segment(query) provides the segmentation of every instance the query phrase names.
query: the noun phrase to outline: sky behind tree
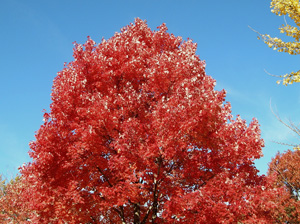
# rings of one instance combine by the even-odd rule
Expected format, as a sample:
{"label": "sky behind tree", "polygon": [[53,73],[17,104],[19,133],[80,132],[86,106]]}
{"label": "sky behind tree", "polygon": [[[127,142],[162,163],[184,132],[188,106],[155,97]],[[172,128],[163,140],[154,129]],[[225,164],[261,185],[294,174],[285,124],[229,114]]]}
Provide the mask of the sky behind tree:
{"label": "sky behind tree", "polygon": [[138,17],[146,21],[151,30],[166,22],[169,32],[177,36],[182,36],[184,40],[191,39],[198,44],[197,53],[201,59],[206,61],[206,72],[217,81],[216,90],[226,89],[227,93],[226,100],[231,103],[233,116],[239,115],[249,123],[253,117],[257,118],[261,126],[262,136],[265,141],[264,157],[256,162],[257,167],[263,174],[267,172],[268,164],[278,151],[282,152],[290,147],[274,143],[278,142],[298,144],[298,139],[274,117],[270,108],[270,101],[274,110],[286,121],[290,120],[297,124],[300,120],[297,115],[299,111],[300,94],[298,83],[287,87],[275,84],[277,79],[268,75],[264,70],[275,75],[279,75],[299,70],[299,57],[277,52],[267,47],[248,26],[262,33],[267,33],[273,36],[281,36],[277,28],[284,23],[284,18],[277,16],[270,11],[270,1],[252,0],[239,1],[235,0],[221,1],[211,1],[197,0],[184,2],[179,0],[127,1],[98,1],[94,0],[84,1],[75,0],[71,1],[2,0],[0,11],[1,44],[0,57],[0,72],[2,84],[0,92],[0,171],[5,177],[10,178],[18,172],[17,168],[23,164],[30,161],[28,154],[29,148],[28,143],[34,139],[34,134],[43,122],[43,110],[49,111],[51,89],[56,73],[63,69],[64,62],[72,62],[73,42],[84,43],[89,35],[98,44],[103,38],[108,39],[125,26],[132,22]]}

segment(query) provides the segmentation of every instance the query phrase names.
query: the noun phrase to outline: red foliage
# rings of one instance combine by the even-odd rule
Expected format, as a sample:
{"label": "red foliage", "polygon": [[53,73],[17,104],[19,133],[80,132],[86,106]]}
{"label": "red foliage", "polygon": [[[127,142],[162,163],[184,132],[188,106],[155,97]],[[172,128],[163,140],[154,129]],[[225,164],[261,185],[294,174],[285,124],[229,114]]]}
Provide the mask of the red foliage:
{"label": "red foliage", "polygon": [[29,198],[26,198],[29,194],[23,192],[29,189],[26,180],[18,176],[13,180],[8,183],[1,182],[0,199],[0,223],[30,223],[30,217],[33,217],[35,214],[34,210],[30,207]]}
{"label": "red foliage", "polygon": [[268,176],[273,177],[273,184],[278,188],[282,188],[282,193],[277,195],[276,199],[278,206],[278,210],[275,211],[275,215],[279,221],[280,220],[285,221],[285,223],[300,223],[300,169],[299,165],[300,157],[300,150],[293,151],[289,150],[283,153],[277,153],[276,157],[272,159],[271,164],[270,162],[269,167]]}
{"label": "red foliage", "polygon": [[51,109],[50,113],[45,113],[45,122],[36,134],[36,141],[31,143],[31,156],[34,160],[21,171],[32,185],[33,206],[39,213],[39,223],[100,223],[230,223],[259,221],[268,223],[268,217],[264,209],[257,209],[258,203],[254,203],[263,193],[264,178],[257,175],[257,171],[253,164],[254,159],[261,157],[263,141],[260,137],[259,125],[255,119],[248,125],[239,117],[232,119],[229,103],[224,104],[225,91],[214,91],[215,80],[205,74],[205,63],[195,55],[196,45],[189,40],[185,41],[168,33],[165,24],[161,25],[158,31],[151,31],[143,20],[136,19],[134,24],[126,27],[109,39],[97,45],[89,38],[84,45],[75,44],[74,53],[75,60],[66,66],[54,80]]}

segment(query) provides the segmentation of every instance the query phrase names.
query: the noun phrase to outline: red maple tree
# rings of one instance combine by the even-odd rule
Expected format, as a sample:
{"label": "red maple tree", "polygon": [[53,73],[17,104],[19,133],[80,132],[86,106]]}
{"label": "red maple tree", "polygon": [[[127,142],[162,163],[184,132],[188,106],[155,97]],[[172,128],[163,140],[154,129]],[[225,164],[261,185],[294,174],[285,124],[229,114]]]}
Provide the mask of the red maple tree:
{"label": "red maple tree", "polygon": [[299,166],[300,156],[300,151],[298,150],[294,151],[288,150],[283,153],[278,153],[272,160],[269,165],[268,176],[272,177],[274,186],[280,188],[284,188],[281,194],[277,195],[276,200],[277,200],[278,208],[275,212],[275,216],[277,216],[277,220],[281,220],[286,223],[300,223],[300,170]]}
{"label": "red maple tree", "polygon": [[205,62],[200,60],[196,53],[196,44],[190,40],[184,41],[180,38],[168,33],[165,24],[161,25],[157,31],[152,31],[143,20],[136,19],[134,24],[129,25],[109,39],[96,44],[90,37],[84,45],[75,44],[74,53],[74,61],[68,64],[55,78],[52,93],[51,112],[43,114],[46,120],[36,134],[36,140],[30,144],[32,161],[21,172],[31,184],[32,205],[38,214],[35,218],[40,223],[133,223],[137,224],[150,223],[230,223],[259,221],[268,223],[270,219],[260,203],[256,203],[259,195],[263,194],[264,177],[258,175],[253,161],[262,155],[263,142],[257,120],[253,120],[249,125],[239,117],[233,119],[229,103],[224,103],[225,91],[214,91],[215,79],[205,74]]}
{"label": "red maple tree", "polygon": [[18,176],[8,182],[2,179],[0,175],[0,223],[30,223],[30,217],[33,217],[35,214],[34,210],[30,206],[29,199],[25,196],[30,194],[22,194],[29,189],[28,185],[26,186],[28,182],[23,178]]}

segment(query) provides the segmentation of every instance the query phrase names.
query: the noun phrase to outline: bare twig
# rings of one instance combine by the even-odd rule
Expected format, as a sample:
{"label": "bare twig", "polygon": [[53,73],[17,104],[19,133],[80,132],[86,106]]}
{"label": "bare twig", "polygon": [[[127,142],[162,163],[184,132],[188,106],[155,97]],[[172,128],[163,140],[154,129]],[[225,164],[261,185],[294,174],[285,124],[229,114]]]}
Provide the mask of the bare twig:
{"label": "bare twig", "polygon": [[279,75],[274,75],[270,73],[265,69],[264,68],[264,72],[269,75],[273,77],[281,78],[281,76]]}
{"label": "bare twig", "polygon": [[[289,121],[289,123],[284,122],[280,117],[277,112],[276,114],[273,109],[271,103],[271,99],[270,102],[270,107],[271,111],[278,121],[295,133],[298,135],[294,136],[295,137],[299,139],[300,133],[300,129],[291,121]],[[285,143],[274,141],[272,141],[278,144],[289,146],[295,147],[293,148],[299,147],[299,144],[293,144]]]}

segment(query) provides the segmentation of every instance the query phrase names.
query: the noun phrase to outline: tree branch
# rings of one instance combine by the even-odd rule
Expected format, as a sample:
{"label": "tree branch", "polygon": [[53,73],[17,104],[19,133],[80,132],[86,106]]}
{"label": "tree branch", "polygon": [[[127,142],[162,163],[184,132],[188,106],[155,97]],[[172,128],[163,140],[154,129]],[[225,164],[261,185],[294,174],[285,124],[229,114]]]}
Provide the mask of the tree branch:
{"label": "tree branch", "polygon": [[[274,112],[274,111],[271,104],[271,99],[270,102],[270,107],[271,111],[278,121],[288,128],[299,136],[300,136],[300,129],[290,121],[290,124],[288,124],[282,120],[278,114]],[[282,143],[274,141],[272,141],[278,144],[290,146],[295,147],[293,148],[299,147],[299,145],[293,144]],[[297,136],[294,137],[298,138]]]}
{"label": "tree branch", "polygon": [[141,223],[141,224],[145,224],[148,218],[151,211],[152,211],[152,223],[155,223],[156,217],[157,219],[158,205],[158,182],[157,178],[159,177],[162,163],[162,158],[161,156],[155,159],[158,164],[158,169],[157,174],[154,174],[154,178],[153,195],[153,202],[151,206],[149,208]]}
{"label": "tree branch", "polygon": [[274,170],[282,177],[283,181],[285,181],[289,187],[293,189],[297,195],[298,198],[298,194],[296,193],[298,193],[296,189],[293,184],[290,183],[288,179],[288,178],[285,177],[279,169],[275,163],[275,169]]}
{"label": "tree branch", "polygon": [[140,204],[138,203],[134,203],[134,224],[140,224]]}
{"label": "tree branch", "polygon": [[111,187],[113,187],[113,185],[111,184],[109,180],[101,169],[97,166],[96,169],[97,167],[97,169],[101,174],[109,185]]}
{"label": "tree branch", "polygon": [[154,173],[154,184],[153,201],[153,208],[152,219],[152,223],[155,223],[156,217],[157,219],[158,207],[158,182],[157,178],[159,177],[160,173],[161,166],[162,164],[162,160],[161,155],[158,159],[157,157],[158,166],[158,170],[156,176]]}
{"label": "tree branch", "polygon": [[[125,224],[126,222],[126,220],[124,214],[124,210],[123,206],[119,206],[119,209],[118,209],[114,207],[113,206],[113,210],[115,210],[119,215],[122,220],[122,224]],[[101,174],[109,185],[110,187],[114,187],[113,186],[102,170],[97,166],[96,169],[97,167],[97,169]],[[106,199],[102,196],[101,198],[104,200]]]}

